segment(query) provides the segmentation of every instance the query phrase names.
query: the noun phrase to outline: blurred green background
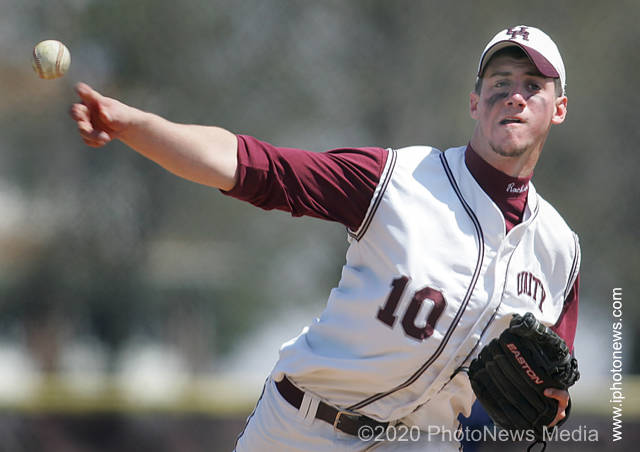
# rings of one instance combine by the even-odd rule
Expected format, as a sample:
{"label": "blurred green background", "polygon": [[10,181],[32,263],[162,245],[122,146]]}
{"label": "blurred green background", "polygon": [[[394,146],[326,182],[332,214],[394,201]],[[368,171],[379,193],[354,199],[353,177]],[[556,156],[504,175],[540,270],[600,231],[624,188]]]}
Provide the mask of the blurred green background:
{"label": "blurred green background", "polygon": [[[420,1],[128,0],[0,1],[0,129],[0,451],[229,450],[277,357],[277,348],[321,312],[330,288],[337,283],[347,244],[343,227],[313,219],[293,219],[281,212],[265,212],[173,176],[116,142],[96,151],[83,145],[67,112],[74,99],[73,84],[83,80],[107,95],[178,122],[217,125],[280,145],[320,150],[346,146],[400,147],[419,143],[444,148],[466,144],[473,128],[467,105],[480,52],[498,30],[520,23],[539,27],[551,35],[560,47],[567,68],[568,114],[566,123],[553,129],[533,178],[539,192],[558,209],[582,240],[580,320],[575,347],[583,378],[574,391],[576,422],[598,425],[605,443],[610,435],[611,304],[613,288],[622,288],[625,386],[625,422],[635,422],[640,405],[635,374],[640,373],[640,305],[636,302],[639,270],[638,210],[638,93],[640,1]],[[61,39],[71,50],[72,64],[65,78],[52,81],[39,80],[30,67],[31,48],[42,39]]]}

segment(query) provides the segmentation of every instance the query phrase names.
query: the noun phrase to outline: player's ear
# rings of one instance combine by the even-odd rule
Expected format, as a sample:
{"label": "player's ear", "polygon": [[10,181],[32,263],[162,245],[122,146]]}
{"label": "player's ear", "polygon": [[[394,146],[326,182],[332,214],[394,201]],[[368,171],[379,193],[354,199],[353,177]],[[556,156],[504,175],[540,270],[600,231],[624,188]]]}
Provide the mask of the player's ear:
{"label": "player's ear", "polygon": [[470,102],[469,106],[470,114],[472,118],[477,120],[478,118],[478,113],[479,95],[474,91],[473,90],[470,94]]}
{"label": "player's ear", "polygon": [[554,124],[561,124],[565,119],[567,112],[567,101],[568,101],[566,96],[562,96],[555,99],[554,108],[554,113],[551,121],[553,125]]}

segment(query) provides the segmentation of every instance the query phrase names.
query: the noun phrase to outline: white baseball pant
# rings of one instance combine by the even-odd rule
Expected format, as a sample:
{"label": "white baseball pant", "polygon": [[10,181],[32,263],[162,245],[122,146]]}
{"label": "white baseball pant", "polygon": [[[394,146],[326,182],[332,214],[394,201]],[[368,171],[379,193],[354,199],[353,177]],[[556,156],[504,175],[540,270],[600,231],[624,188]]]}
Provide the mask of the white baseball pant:
{"label": "white baseball pant", "polygon": [[240,434],[234,452],[335,452],[339,451],[352,452],[374,451],[379,452],[401,451],[456,452],[462,450],[458,441],[443,441],[441,436],[434,434],[432,429],[422,430],[411,426],[411,418],[405,418],[389,428],[388,433],[378,435],[374,440],[366,441],[357,437],[334,429],[332,425],[314,417],[319,400],[306,392],[300,410],[294,407],[281,396],[276,387],[272,377],[269,377],[254,412],[249,416],[244,431]]}

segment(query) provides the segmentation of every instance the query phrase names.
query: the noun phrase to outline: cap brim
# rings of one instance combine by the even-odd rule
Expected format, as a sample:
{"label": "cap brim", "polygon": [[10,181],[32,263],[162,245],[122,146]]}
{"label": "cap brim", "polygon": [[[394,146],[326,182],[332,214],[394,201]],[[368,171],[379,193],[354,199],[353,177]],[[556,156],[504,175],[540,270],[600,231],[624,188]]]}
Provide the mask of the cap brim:
{"label": "cap brim", "polygon": [[560,78],[560,76],[551,63],[541,54],[537,51],[531,48],[516,42],[509,40],[501,41],[495,44],[484,53],[479,69],[478,76],[481,77],[485,69],[487,63],[494,54],[499,50],[507,47],[514,46],[521,48],[542,75],[552,78]]}

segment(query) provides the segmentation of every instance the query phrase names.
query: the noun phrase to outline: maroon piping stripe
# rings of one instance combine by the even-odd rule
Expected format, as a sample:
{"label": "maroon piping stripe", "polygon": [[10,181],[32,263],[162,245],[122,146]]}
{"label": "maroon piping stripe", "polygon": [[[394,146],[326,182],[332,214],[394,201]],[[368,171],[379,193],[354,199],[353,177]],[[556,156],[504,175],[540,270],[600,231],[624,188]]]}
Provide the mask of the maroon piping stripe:
{"label": "maroon piping stripe", "polygon": [[463,207],[473,223],[476,231],[476,235],[479,245],[479,250],[475,270],[470,284],[464,297],[460,307],[453,321],[435,352],[411,377],[401,384],[388,391],[376,394],[353,405],[347,408],[349,410],[358,410],[368,405],[409,386],[415,382],[435,361],[440,356],[457,326],[467,306],[480,274],[481,269],[484,256],[484,240],[481,226],[475,214],[465,200],[457,184],[446,159],[445,153],[441,153],[440,158],[442,165],[451,185]]}
{"label": "maroon piping stripe", "polygon": [[395,167],[397,157],[395,150],[391,149],[389,151],[389,155],[391,159],[388,170],[383,181],[382,187],[377,197],[371,210],[363,222],[359,232],[356,234],[348,230],[349,235],[358,241],[363,237],[371,223],[388,185],[391,179],[391,176]]}
{"label": "maroon piping stripe", "polygon": [[580,254],[577,236],[574,232],[574,241],[575,253],[573,261],[571,270],[569,275],[569,279],[565,288],[564,294],[565,300],[574,282],[578,265],[578,262]]}
{"label": "maroon piping stripe", "polygon": [[[503,297],[501,296],[500,300],[495,309],[491,317],[483,329],[480,335],[478,340],[474,346],[471,351],[465,358],[462,362],[463,365],[475,351],[485,334],[491,324],[495,319],[496,315],[498,311],[501,306]],[[507,279],[507,275],[510,264],[514,254],[515,254],[515,248],[509,257],[505,271],[505,275],[503,287],[501,292],[503,295],[506,289]],[[539,210],[539,204],[537,204],[535,209],[532,214],[532,218],[528,221],[533,221],[538,214]]]}

